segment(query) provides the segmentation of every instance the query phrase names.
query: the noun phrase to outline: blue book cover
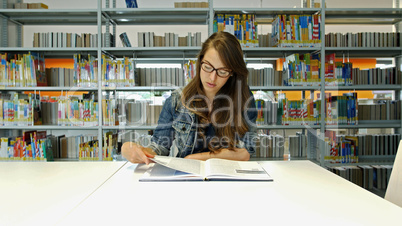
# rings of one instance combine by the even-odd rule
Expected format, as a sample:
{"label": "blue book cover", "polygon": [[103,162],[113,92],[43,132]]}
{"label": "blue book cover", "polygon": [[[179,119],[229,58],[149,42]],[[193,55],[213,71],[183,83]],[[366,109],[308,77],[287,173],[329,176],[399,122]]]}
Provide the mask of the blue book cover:
{"label": "blue book cover", "polygon": [[136,0],[126,0],[126,4],[127,8],[138,8],[138,5]]}

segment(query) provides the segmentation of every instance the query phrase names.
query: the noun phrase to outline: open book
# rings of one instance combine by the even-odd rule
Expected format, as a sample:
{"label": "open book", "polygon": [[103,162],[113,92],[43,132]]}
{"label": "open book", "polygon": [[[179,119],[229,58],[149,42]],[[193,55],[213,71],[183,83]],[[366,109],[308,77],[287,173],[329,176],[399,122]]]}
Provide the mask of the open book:
{"label": "open book", "polygon": [[151,159],[155,162],[144,174],[140,179],[140,181],[190,181],[214,180],[245,181],[273,181],[273,179],[263,168],[258,162],[250,161],[236,161],[220,159],[210,159],[206,161],[195,160],[162,156],[156,156]]}

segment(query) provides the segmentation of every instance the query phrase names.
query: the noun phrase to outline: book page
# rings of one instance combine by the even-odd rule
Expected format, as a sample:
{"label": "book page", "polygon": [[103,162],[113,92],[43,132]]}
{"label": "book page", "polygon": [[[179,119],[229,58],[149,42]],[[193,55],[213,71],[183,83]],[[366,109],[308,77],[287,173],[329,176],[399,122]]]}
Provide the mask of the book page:
{"label": "book page", "polygon": [[170,157],[166,156],[155,156],[152,160],[157,163],[170,168],[181,171],[198,175],[204,175],[204,167],[205,163],[203,161],[197,160]]}
{"label": "book page", "polygon": [[202,176],[188,173],[169,168],[160,164],[155,163],[151,163],[149,168],[143,175],[139,180],[140,181],[201,181],[205,179]]}
{"label": "book page", "polygon": [[221,179],[246,180],[273,180],[270,176],[262,167],[258,162],[248,161],[236,161],[220,159],[210,159],[206,161],[206,177],[209,179]]}

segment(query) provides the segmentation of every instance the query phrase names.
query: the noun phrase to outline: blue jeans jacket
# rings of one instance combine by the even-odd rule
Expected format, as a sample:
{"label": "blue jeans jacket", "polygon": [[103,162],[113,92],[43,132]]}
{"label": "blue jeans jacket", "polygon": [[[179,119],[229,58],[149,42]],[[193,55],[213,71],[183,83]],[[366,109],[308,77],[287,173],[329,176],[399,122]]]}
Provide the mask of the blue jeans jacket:
{"label": "blue jeans jacket", "polygon": [[[154,150],[159,155],[169,155],[175,157],[184,157],[193,153],[197,134],[197,116],[184,107],[181,102],[181,89],[179,89],[174,91],[170,97],[165,102],[158,121],[158,125],[155,130],[151,140],[150,148]],[[250,92],[252,99],[250,102],[250,107],[246,110],[249,121],[249,131],[237,141],[236,148],[246,148],[250,155],[255,153],[256,129],[256,123],[257,113],[254,98]]]}

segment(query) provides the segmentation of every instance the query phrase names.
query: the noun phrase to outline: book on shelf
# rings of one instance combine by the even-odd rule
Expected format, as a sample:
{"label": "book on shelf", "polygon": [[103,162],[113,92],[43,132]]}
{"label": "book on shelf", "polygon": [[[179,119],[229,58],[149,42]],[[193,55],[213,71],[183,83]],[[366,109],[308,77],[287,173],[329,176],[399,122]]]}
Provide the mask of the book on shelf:
{"label": "book on shelf", "polygon": [[174,2],[174,8],[208,8],[209,6],[208,2]]}
{"label": "book on shelf", "polygon": [[119,35],[121,41],[123,45],[123,47],[132,47],[129,39],[126,32],[124,32]]}
{"label": "book on shelf", "polygon": [[138,8],[137,0],[125,0],[126,4],[126,7],[129,8]]}
{"label": "book on shelf", "polygon": [[212,181],[216,180],[221,181],[273,181],[273,179],[258,162],[250,161],[238,161],[219,159],[210,159],[205,161],[188,159],[163,156],[156,156],[151,159],[155,162],[151,166],[143,175],[139,180],[144,181],[205,181],[203,180]]}
{"label": "book on shelf", "polygon": [[376,47],[384,48],[391,47],[401,47],[399,42],[400,38],[400,33],[396,32],[353,32],[355,33],[350,32],[344,33],[337,32],[335,33],[329,33],[325,35],[325,46],[328,47]]}
{"label": "book on shelf", "polygon": [[138,47],[166,47],[189,46],[201,46],[201,32],[196,32],[193,34],[189,31],[187,36],[182,37],[177,34],[170,32],[168,32],[164,33],[164,36],[159,36],[154,34],[156,33],[152,32],[139,32],[137,33],[138,39]]}
{"label": "book on shelf", "polygon": [[255,14],[216,14],[213,21],[213,32],[224,31],[228,32],[234,35],[239,41],[242,47],[246,48],[249,47],[258,47],[259,45],[257,26],[258,24],[255,17]]}

